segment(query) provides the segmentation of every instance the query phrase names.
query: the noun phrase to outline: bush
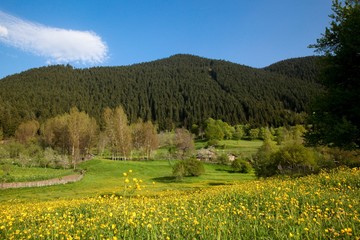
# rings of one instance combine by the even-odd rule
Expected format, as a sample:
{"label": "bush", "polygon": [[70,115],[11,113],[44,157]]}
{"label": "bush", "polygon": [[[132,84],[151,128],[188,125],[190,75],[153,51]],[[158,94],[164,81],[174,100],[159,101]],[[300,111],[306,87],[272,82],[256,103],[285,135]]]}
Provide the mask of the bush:
{"label": "bush", "polygon": [[230,163],[229,158],[227,154],[222,154],[217,157],[217,162],[224,165],[228,165]]}
{"label": "bush", "polygon": [[244,173],[248,173],[250,172],[252,168],[250,163],[245,160],[239,159],[237,159],[233,161],[232,166],[232,167],[235,172]]}
{"label": "bush", "polygon": [[277,165],[272,162],[271,156],[276,152],[274,143],[272,141],[266,140],[268,141],[264,141],[264,143],[259,149],[254,157],[253,165],[255,172],[256,176],[261,177],[269,177],[275,175],[277,171]]}
{"label": "bush", "polygon": [[208,148],[211,147],[215,147],[219,145],[219,141],[215,139],[212,139],[207,142],[207,146]]}
{"label": "bush", "polygon": [[350,151],[344,150],[338,148],[320,147],[316,149],[319,154],[319,161],[318,163],[319,167],[328,169],[335,168],[339,166],[346,166],[351,168],[356,167],[360,167],[360,151],[358,150],[354,150]]}
{"label": "bush", "polygon": [[255,157],[254,166],[255,172],[258,177],[269,177],[278,174],[283,174],[287,175],[300,176],[310,174],[318,171],[317,158],[314,150],[305,147],[301,144],[295,142],[291,142],[281,147],[277,151],[268,143],[264,143],[264,145],[260,148]]}
{"label": "bush", "polygon": [[203,164],[203,163],[193,158],[189,158],[191,159],[182,160],[175,164],[173,168],[173,175],[178,178],[182,178],[185,176],[198,176],[202,175],[205,171]]}
{"label": "bush", "polygon": [[272,162],[273,164],[277,165],[278,170],[277,172],[281,174],[301,176],[316,172],[318,171],[318,169],[315,152],[312,149],[304,147],[302,144],[289,144],[284,146],[278,151],[271,156]]}

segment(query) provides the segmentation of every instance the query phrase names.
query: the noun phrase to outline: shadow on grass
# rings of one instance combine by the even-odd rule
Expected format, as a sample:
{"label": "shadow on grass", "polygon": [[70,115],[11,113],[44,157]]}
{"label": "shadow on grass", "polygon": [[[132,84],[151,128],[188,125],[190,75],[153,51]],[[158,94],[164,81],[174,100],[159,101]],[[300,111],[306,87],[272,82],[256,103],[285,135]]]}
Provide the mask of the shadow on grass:
{"label": "shadow on grass", "polygon": [[235,173],[235,171],[231,169],[220,168],[216,168],[218,169],[214,169],[217,171],[231,173]]}
{"label": "shadow on grass", "polygon": [[166,176],[162,177],[159,177],[151,179],[154,181],[165,183],[169,183],[176,182],[178,181],[176,177],[174,176]]}
{"label": "shadow on grass", "polygon": [[210,186],[221,186],[226,185],[230,185],[232,184],[221,182],[211,182],[207,184]]}

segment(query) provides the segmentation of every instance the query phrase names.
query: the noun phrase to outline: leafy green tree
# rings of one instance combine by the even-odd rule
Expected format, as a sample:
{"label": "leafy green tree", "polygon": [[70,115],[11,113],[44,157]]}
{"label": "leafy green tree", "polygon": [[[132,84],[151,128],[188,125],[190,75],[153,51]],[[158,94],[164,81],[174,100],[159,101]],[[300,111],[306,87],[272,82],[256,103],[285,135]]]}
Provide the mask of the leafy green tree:
{"label": "leafy green tree", "polygon": [[280,145],[288,141],[290,141],[291,137],[291,135],[290,130],[286,127],[280,127],[276,129],[276,141],[278,145]]}
{"label": "leafy green tree", "polygon": [[265,140],[273,140],[273,136],[269,128],[267,127],[264,128],[264,127],[260,129],[259,138]]}
{"label": "leafy green tree", "polygon": [[215,120],[211,118],[210,118],[206,121],[205,136],[208,140],[223,140],[225,135],[223,131],[222,127],[219,123],[221,122],[219,120]]}
{"label": "leafy green tree", "polygon": [[242,125],[235,125],[235,131],[233,135],[233,139],[235,140],[239,140],[242,139],[245,134],[244,130]]}
{"label": "leafy green tree", "polygon": [[228,122],[224,122],[220,120],[217,121],[219,121],[218,125],[219,124],[222,129],[222,130],[224,134],[224,138],[229,140],[230,139],[234,138],[233,137],[234,131],[235,133],[235,128],[227,123]]}
{"label": "leafy green tree", "polygon": [[173,176],[174,176],[178,179],[180,179],[184,177],[185,176],[196,176],[196,177],[201,175],[206,171],[202,162],[198,160],[193,158],[189,158],[189,159],[178,161],[173,167]]}
{"label": "leafy green tree", "polygon": [[255,174],[259,177],[269,177],[275,175],[277,172],[277,165],[272,162],[272,156],[277,150],[277,149],[274,142],[269,139],[265,139],[262,146],[260,147],[254,157],[252,166],[253,165],[255,172]]}
{"label": "leafy green tree", "polygon": [[249,135],[250,139],[251,139],[253,140],[258,138],[259,137],[260,129],[258,128],[254,128],[249,130]]}
{"label": "leafy green tree", "polygon": [[326,28],[324,33],[321,38],[317,39],[317,43],[309,47],[315,48],[318,52],[326,54],[323,60],[324,69],[322,75],[323,82],[327,89],[326,94],[317,100],[312,109],[312,113],[309,120],[312,126],[307,136],[307,143],[314,144],[333,146],[349,149],[359,148],[360,142],[360,69],[360,5],[359,1],[349,0],[342,1],[334,0],[332,6],[333,14],[330,16],[332,20],[330,27]]}

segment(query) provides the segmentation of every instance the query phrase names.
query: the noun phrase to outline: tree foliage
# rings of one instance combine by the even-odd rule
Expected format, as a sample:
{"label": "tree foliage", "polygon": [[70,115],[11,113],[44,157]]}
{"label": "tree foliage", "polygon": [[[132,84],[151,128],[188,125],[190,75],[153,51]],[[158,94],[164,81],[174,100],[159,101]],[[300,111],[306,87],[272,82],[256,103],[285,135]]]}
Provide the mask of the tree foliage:
{"label": "tree foliage", "polygon": [[132,135],[133,147],[138,150],[143,152],[148,160],[151,156],[151,152],[157,148],[159,144],[156,127],[155,127],[151,121],[143,122],[140,118],[136,123],[131,126],[132,131]]}
{"label": "tree foliage", "polygon": [[253,166],[258,177],[268,177],[279,174],[292,175],[299,176],[317,172],[318,170],[318,159],[313,149],[305,147],[302,143],[302,140],[304,131],[304,127],[300,126],[295,126],[289,129],[285,128],[279,128],[278,137],[282,138],[278,142],[279,146],[276,146],[274,141],[271,140],[269,133],[265,134],[268,137],[265,137],[264,142],[254,157]]}
{"label": "tree foliage", "polygon": [[320,98],[319,97],[313,107],[310,119],[312,128],[307,137],[308,143],[313,144],[335,146],[347,149],[359,148],[360,142],[360,59],[360,2],[348,0],[342,1],[334,0],[332,9],[334,14],[330,15],[332,20],[330,27],[326,28],[325,33],[317,41],[317,43],[311,46],[321,53],[324,53],[323,63],[324,67],[322,73],[323,84],[327,87],[327,93]]}
{"label": "tree foliage", "polygon": [[132,141],[131,130],[129,125],[127,116],[122,107],[119,106],[114,109],[106,108],[104,112],[105,131],[108,137],[112,153],[112,159],[116,159],[119,157],[126,159],[130,155],[132,148]]}
{"label": "tree foliage", "polygon": [[70,113],[66,113],[47,120],[43,126],[41,131],[44,140],[47,145],[57,150],[61,153],[70,155],[72,159],[73,167],[75,168],[81,157],[87,154],[95,142],[95,137],[97,133],[97,124],[94,118],[92,118],[84,112],[80,112],[77,108],[72,108]]}
{"label": "tree foliage", "polygon": [[38,121],[34,120],[30,120],[20,124],[15,133],[15,138],[21,143],[27,143],[31,140],[34,139],[37,134],[40,127],[40,125]]}
{"label": "tree foliage", "polygon": [[182,160],[180,161],[175,164],[173,168],[173,174],[176,178],[180,179],[186,176],[196,176],[196,177],[201,175],[206,171],[202,162],[198,160],[193,158],[188,158],[190,159]]}
{"label": "tree foliage", "polygon": [[241,159],[236,159],[232,162],[231,166],[233,170],[233,171],[241,173],[249,173],[252,169],[251,164],[245,160]]}
{"label": "tree foliage", "polygon": [[[5,137],[13,136],[20,123],[34,119],[43,124],[47,119],[69,112],[73,106],[95,118],[102,129],[104,127],[103,111],[107,107],[112,109],[122,105],[130,123],[135,123],[139,117],[145,122],[150,121],[157,125],[159,130],[172,130],[178,127],[184,127],[188,129],[195,124],[199,126],[209,118],[219,119],[232,125],[239,124],[250,124],[255,127],[267,125],[275,126],[292,125],[303,121],[303,113],[311,98],[322,91],[320,86],[314,79],[314,73],[306,73],[312,69],[317,68],[315,61],[309,61],[300,59],[296,60],[299,71],[291,75],[284,73],[294,60],[286,60],[287,64],[280,65],[276,70],[264,69],[257,69],[224,61],[208,59],[189,55],[176,55],[169,58],[125,67],[97,67],[86,69],[76,69],[69,66],[51,66],[33,69],[0,80],[0,129],[2,126]],[[303,66],[313,66],[307,67],[303,71]]]}

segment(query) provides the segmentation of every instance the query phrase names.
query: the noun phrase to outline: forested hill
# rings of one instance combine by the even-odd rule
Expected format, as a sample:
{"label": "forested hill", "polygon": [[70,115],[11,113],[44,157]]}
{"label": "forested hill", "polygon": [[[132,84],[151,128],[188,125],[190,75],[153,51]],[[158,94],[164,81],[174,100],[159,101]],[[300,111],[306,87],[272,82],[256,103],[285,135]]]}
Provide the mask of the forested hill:
{"label": "forested hill", "polygon": [[[296,59],[296,64],[301,70],[298,75],[293,71],[288,75],[283,64],[275,69],[274,65],[264,69],[257,69],[225,61],[208,59],[190,55],[175,55],[168,58],[151,62],[119,67],[98,67],[86,69],[74,69],[70,66],[59,65],[32,69],[0,80],[0,125],[3,129],[5,136],[12,135],[20,122],[34,118],[43,121],[50,117],[69,111],[71,107],[75,106],[87,112],[101,123],[102,113],[105,107],[115,107],[121,104],[125,109],[131,122],[139,118],[156,122],[160,129],[170,129],[176,126],[184,126],[189,127],[193,124],[200,124],[209,117],[220,119],[232,124],[239,123],[257,125],[274,125],[293,124],[301,120],[301,114],[305,109],[310,99],[320,92],[322,88],[315,80],[313,70],[309,72],[308,59],[304,58],[304,68],[302,68],[302,59]],[[314,64],[311,69],[317,69]]]}
{"label": "forested hill", "polygon": [[320,82],[318,76],[320,68],[319,67],[321,63],[320,62],[321,57],[317,56],[307,56],[309,57],[295,58],[281,61],[273,64],[265,68],[265,70],[285,75],[292,78],[299,78],[303,80],[312,82],[317,81],[315,82]]}

